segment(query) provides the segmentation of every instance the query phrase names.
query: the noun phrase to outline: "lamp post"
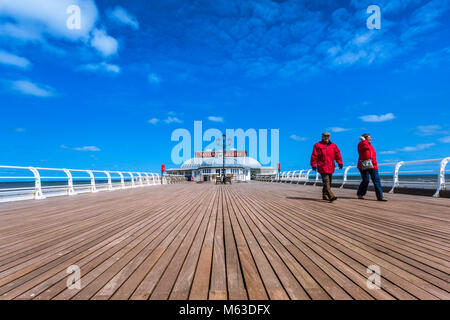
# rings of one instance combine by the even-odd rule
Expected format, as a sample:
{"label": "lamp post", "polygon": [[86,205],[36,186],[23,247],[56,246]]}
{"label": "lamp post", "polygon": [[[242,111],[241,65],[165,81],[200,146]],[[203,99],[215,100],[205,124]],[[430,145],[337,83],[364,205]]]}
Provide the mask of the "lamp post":
{"label": "lamp post", "polygon": [[219,140],[221,139],[216,139],[217,142],[216,142],[219,147],[221,142],[222,144],[222,158],[223,156],[222,163],[222,170],[221,179],[222,184],[225,184],[226,182],[225,177],[226,179],[225,168],[225,155],[226,147],[230,145],[231,145],[232,141],[230,137],[229,142],[230,143],[227,143],[226,134],[222,134],[222,141]]}
{"label": "lamp post", "polygon": [[223,161],[222,172],[222,183],[225,184],[225,152],[226,140],[226,136],[224,133],[222,136],[223,139],[222,144],[222,155]]}

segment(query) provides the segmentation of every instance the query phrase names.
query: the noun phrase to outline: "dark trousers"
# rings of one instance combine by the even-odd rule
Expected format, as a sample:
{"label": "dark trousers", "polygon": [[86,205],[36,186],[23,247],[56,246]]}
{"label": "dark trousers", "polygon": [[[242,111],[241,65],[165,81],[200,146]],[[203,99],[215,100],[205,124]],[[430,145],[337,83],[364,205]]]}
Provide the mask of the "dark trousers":
{"label": "dark trousers", "polygon": [[332,178],[332,174],[328,173],[321,173],[321,174],[323,185],[322,194],[323,192],[323,199],[327,200],[331,199],[335,197],[332,191],[331,190]]}
{"label": "dark trousers", "polygon": [[362,196],[364,196],[367,192],[369,183],[369,179],[371,178],[374,185],[375,190],[377,198],[378,199],[382,199],[383,197],[383,193],[380,178],[377,169],[371,169],[367,170],[360,170],[362,181],[358,189],[357,195]]}

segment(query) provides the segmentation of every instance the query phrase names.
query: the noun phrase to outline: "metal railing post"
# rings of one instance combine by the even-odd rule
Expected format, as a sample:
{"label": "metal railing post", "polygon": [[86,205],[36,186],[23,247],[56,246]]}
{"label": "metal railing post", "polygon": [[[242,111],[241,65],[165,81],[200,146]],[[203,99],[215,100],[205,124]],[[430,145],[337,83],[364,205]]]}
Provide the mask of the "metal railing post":
{"label": "metal railing post", "polygon": [[295,172],[298,170],[293,170],[295,171],[292,171],[288,177],[289,184],[290,183],[292,183],[292,181],[295,175]]}
{"label": "metal railing post", "polygon": [[38,170],[33,167],[31,167],[27,168],[34,174],[35,182],[34,200],[44,199],[46,198],[43,194],[41,183],[41,179]]}
{"label": "metal railing post", "polygon": [[306,179],[304,185],[306,185],[308,183],[309,179],[310,171],[311,173],[312,169],[309,169],[306,174]]}
{"label": "metal railing post", "polygon": [[342,185],[339,187],[342,189],[347,181],[348,171],[352,168],[354,168],[354,166],[349,166],[345,168],[343,180]]}
{"label": "metal railing post", "polygon": [[154,175],[155,177],[154,173],[150,173],[152,178],[152,185],[155,185],[156,184],[155,181]]}
{"label": "metal railing post", "polygon": [[108,190],[111,190],[109,191],[113,190],[111,177],[109,172],[108,171],[104,171],[104,172],[106,175],[108,179]]}
{"label": "metal railing post", "polygon": [[319,180],[319,173],[317,169],[316,171],[316,175],[314,185],[315,187],[316,185]]}
{"label": "metal railing post", "polygon": [[393,184],[392,189],[388,192],[390,193],[394,193],[394,189],[399,186],[399,179],[398,174],[399,176],[399,171],[400,167],[405,163],[403,161],[399,161],[395,166],[393,178]]}
{"label": "metal railing post", "polygon": [[67,176],[68,180],[67,195],[74,195],[76,194],[74,190],[73,183],[73,178],[71,173],[70,170],[66,169],[63,169],[63,170]]}
{"label": "metal railing post", "polygon": [[95,193],[98,192],[96,188],[95,179],[95,178],[92,171],[91,170],[87,170],[85,171],[89,174],[91,182],[91,187],[90,191],[91,193]]}
{"label": "metal railing post", "polygon": [[142,175],[138,172],[135,173],[138,175],[139,186],[142,187],[143,186]]}
{"label": "metal railing post", "polygon": [[121,184],[120,189],[123,189],[121,190],[125,189],[125,185],[124,178],[122,172],[117,172],[119,175],[121,179]]}
{"label": "metal railing post", "polygon": [[292,183],[293,179],[294,179],[295,173],[297,170],[295,170],[291,172],[288,178],[288,182],[291,183]]}
{"label": "metal railing post", "polygon": [[144,172],[143,174],[144,174],[146,178],[145,178],[147,186],[148,185],[150,185],[149,175],[148,174]]}
{"label": "metal railing post", "polygon": [[283,181],[286,182],[287,181],[291,171],[287,171],[287,172],[285,176]]}
{"label": "metal railing post", "polygon": [[131,172],[128,172],[129,176],[130,174],[131,180],[131,188],[135,188],[134,176],[133,175]]}
{"label": "metal railing post", "polygon": [[301,180],[302,176],[302,173],[306,170],[302,169],[304,170],[300,170],[299,173],[297,181],[297,184],[299,184]]}
{"label": "metal railing post", "polygon": [[448,158],[444,158],[440,163],[438,177],[438,182],[437,189],[433,197],[439,197],[440,195],[440,191],[446,189],[445,174],[445,170],[448,162],[450,161],[450,157],[446,157]]}
{"label": "metal railing post", "polygon": [[[295,172],[299,170],[295,170],[293,174],[292,175],[291,182],[292,184],[295,180]],[[300,170],[299,174],[299,176],[301,172]],[[297,183],[299,182],[297,181],[296,181]]]}

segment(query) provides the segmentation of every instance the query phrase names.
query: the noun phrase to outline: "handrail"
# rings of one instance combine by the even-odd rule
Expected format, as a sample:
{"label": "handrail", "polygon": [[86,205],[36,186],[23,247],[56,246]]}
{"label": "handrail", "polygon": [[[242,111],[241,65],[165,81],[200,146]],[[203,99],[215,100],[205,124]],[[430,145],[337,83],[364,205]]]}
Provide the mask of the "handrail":
{"label": "handrail", "polygon": [[306,177],[304,185],[306,185],[307,181],[308,183],[310,173],[312,170],[313,169],[309,169],[306,174]]}
{"label": "handrail", "polygon": [[[19,175],[6,173],[6,175],[0,175],[0,182],[18,183],[18,186],[2,188],[0,183],[0,202],[30,199],[44,199],[50,196],[68,195],[73,196],[78,194],[87,192],[94,193],[101,191],[105,191],[121,190],[129,188],[152,186],[169,183],[180,183],[186,181],[185,176],[173,175],[165,175],[163,180],[159,174],[150,172],[127,172],[117,171],[57,168],[30,167],[18,166],[0,166],[0,170],[21,170],[30,172],[30,177],[23,173]],[[130,184],[125,183],[124,174],[128,175],[130,180]],[[40,174],[43,172],[55,172],[55,174]],[[26,185],[33,182],[35,186]],[[43,181],[49,183],[43,186]],[[74,172],[81,173],[75,175]],[[58,181],[63,181],[62,185]],[[114,178],[110,175],[114,174]]]}
{"label": "handrail", "polygon": [[357,168],[354,166],[348,166],[347,168],[346,166],[344,173],[343,182],[341,186],[340,185],[340,189],[341,187],[342,189],[347,181],[347,179],[348,171],[352,168]]}
{"label": "handrail", "polygon": [[[383,176],[388,175],[392,175],[392,183],[389,193],[394,193],[396,188],[400,187],[400,177],[401,173],[406,174],[437,173],[437,181],[436,190],[433,196],[438,197],[440,196],[440,192],[446,189],[449,182],[446,183],[445,174],[450,172],[450,170],[445,169],[450,161],[450,157],[445,158],[407,161],[400,161],[392,163],[388,163],[378,164],[379,167],[394,167],[392,171],[388,171],[378,172]],[[316,170],[315,178],[310,179],[310,173],[313,169],[302,169],[304,170],[285,171],[268,176],[257,175],[255,180],[261,180],[271,182],[291,182],[295,179],[298,183],[305,180],[304,184],[311,183],[315,186],[319,180],[319,174]],[[437,170],[418,170],[400,171],[405,166],[419,164],[424,164],[435,163],[438,162],[439,166]],[[344,188],[344,186],[348,181],[348,176],[358,174],[360,173],[349,173],[350,170],[358,167],[354,166],[346,166],[342,175],[343,179],[340,188]],[[422,182],[421,185],[428,185],[432,182]],[[302,175],[304,171],[307,171],[305,176]],[[296,177],[296,172],[299,172],[297,178]],[[409,184],[420,184],[413,182]]]}
{"label": "handrail", "polygon": [[299,183],[302,178],[302,173],[307,170],[303,169],[301,171],[300,169],[298,180],[297,182]]}
{"label": "handrail", "polygon": [[66,169],[63,169],[67,176],[68,180],[67,195],[74,195],[76,194],[74,190],[73,183],[73,178],[71,173],[70,170]]}
{"label": "handrail", "polygon": [[438,185],[437,189],[434,195],[432,196],[437,197],[439,197],[440,193],[440,191],[445,189],[446,185],[445,178],[446,167],[448,163],[449,161],[450,163],[450,157],[448,157],[441,160],[439,168]]}

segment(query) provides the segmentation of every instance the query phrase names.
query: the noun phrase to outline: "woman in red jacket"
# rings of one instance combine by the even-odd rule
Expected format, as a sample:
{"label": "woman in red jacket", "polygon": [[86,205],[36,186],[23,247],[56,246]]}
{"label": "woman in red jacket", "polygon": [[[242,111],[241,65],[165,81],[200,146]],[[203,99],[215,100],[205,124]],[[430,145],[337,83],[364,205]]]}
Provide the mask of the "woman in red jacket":
{"label": "woman in red jacket", "polygon": [[[369,180],[371,178],[374,185],[375,190],[378,201],[388,201],[383,197],[383,193],[380,178],[378,172],[378,167],[376,157],[376,152],[371,142],[371,138],[370,134],[363,134],[360,138],[361,141],[358,145],[358,151],[359,157],[357,166],[360,171],[362,179],[362,182],[361,182],[357,192],[358,199],[363,199],[368,190]],[[373,168],[364,168],[361,161],[369,160],[370,158]]]}

